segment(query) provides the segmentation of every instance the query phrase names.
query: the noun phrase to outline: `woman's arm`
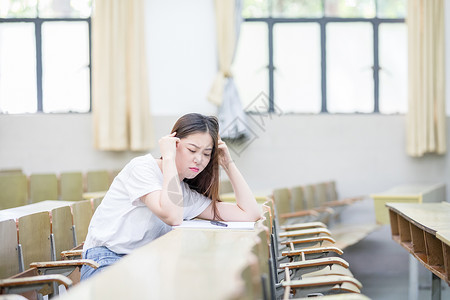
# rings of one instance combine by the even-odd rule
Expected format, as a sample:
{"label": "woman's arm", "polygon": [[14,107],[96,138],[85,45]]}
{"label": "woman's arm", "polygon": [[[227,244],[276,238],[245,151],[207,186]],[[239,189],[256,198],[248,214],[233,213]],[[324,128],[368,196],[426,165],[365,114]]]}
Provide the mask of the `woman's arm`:
{"label": "woman's arm", "polygon": [[[231,203],[219,202],[216,204],[221,218],[225,221],[257,221],[261,216],[261,210],[256,201],[254,195],[232,159],[227,146],[220,138],[218,143],[219,153],[219,163],[225,171],[233,187],[236,199],[236,204]],[[199,215],[199,218],[212,219],[214,214],[213,215],[212,204]]]}
{"label": "woman's arm", "polygon": [[164,222],[169,225],[180,225],[183,219],[183,196],[175,161],[177,144],[179,139],[175,137],[175,132],[170,135],[161,138],[159,142],[162,158],[162,163],[163,183],[162,190],[153,192],[141,197],[141,199],[152,212],[156,215]]}

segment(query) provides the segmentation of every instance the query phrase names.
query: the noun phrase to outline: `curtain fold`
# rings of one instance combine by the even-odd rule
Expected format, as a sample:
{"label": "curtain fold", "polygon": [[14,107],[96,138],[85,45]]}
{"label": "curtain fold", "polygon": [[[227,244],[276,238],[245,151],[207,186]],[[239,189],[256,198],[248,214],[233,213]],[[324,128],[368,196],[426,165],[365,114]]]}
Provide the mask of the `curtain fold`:
{"label": "curtain fold", "polygon": [[142,151],[152,148],[154,144],[152,125],[150,117],[147,67],[145,45],[144,0],[96,0],[94,12],[92,19],[92,94],[95,148],[101,150],[125,151],[123,150]]}
{"label": "curtain fold", "polygon": [[235,84],[232,78],[231,66],[235,55],[242,18],[241,14],[242,4],[242,0],[215,0],[216,29],[217,33],[218,63],[218,72],[208,95],[208,100],[219,107],[218,114],[221,138],[234,140],[247,137],[246,116]]}
{"label": "curtain fold", "polygon": [[418,158],[426,153],[446,154],[446,123],[445,100],[445,65],[444,0],[408,0],[408,12],[407,16],[408,36],[408,102],[407,125],[407,154]]}

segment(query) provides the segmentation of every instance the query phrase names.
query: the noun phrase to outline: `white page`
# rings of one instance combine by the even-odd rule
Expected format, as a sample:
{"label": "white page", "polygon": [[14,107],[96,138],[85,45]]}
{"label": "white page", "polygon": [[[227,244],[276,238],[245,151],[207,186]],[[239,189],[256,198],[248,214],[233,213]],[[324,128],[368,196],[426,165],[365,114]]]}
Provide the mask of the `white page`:
{"label": "white page", "polygon": [[220,226],[212,224],[211,221],[207,220],[203,220],[197,219],[198,220],[193,220],[183,221],[181,225],[173,226],[171,227],[175,229],[178,228],[188,228],[211,229],[224,229],[247,230],[253,230],[254,228],[255,222],[225,222],[221,221],[221,223],[224,223],[228,225],[227,227],[223,226]]}

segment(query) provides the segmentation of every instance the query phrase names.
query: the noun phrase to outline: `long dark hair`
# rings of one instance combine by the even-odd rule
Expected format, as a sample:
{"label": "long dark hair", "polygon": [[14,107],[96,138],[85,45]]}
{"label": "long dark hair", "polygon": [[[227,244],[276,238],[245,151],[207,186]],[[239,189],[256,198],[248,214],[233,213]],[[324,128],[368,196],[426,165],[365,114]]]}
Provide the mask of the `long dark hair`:
{"label": "long dark hair", "polygon": [[209,163],[202,172],[192,179],[184,179],[190,188],[204,195],[212,200],[214,219],[222,220],[219,214],[216,204],[219,200],[219,173],[218,150],[219,125],[216,116],[206,116],[196,113],[191,113],[180,117],[174,125],[171,132],[176,132],[176,137],[182,139],[192,134],[200,132],[209,133],[213,142],[213,147]]}

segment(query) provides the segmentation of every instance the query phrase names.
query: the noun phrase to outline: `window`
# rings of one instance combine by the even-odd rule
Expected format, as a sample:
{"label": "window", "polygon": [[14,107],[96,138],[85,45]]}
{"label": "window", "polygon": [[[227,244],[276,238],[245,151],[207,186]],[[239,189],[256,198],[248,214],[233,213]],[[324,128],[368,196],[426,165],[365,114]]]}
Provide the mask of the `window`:
{"label": "window", "polygon": [[0,113],[31,113],[42,112],[47,113],[90,112],[90,60],[91,0],[0,0]]}
{"label": "window", "polygon": [[406,0],[243,0],[243,21],[234,66],[234,72],[237,86],[245,107],[251,107],[251,102],[262,92],[268,96],[268,112],[280,111],[286,113],[405,113],[407,109],[407,39],[405,22]]}

